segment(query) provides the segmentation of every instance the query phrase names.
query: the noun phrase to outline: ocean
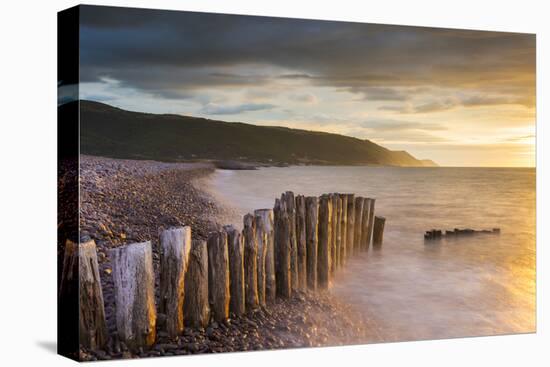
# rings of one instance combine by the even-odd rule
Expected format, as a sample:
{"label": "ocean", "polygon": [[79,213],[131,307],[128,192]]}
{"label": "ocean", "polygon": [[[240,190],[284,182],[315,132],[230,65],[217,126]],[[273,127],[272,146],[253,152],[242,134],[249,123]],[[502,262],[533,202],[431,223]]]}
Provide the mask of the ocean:
{"label": "ocean", "polygon": [[[253,171],[216,170],[212,178],[211,184],[217,198],[233,208],[237,214],[227,220],[241,227],[242,215],[260,208],[272,208],[276,197],[289,189],[296,194],[315,195],[332,192],[349,193],[376,199],[376,214],[386,217],[383,248],[379,251],[369,251],[353,258],[334,278],[330,291],[336,297],[364,314],[377,329],[378,341],[400,341],[535,332],[536,328],[536,242],[535,219],[536,170],[531,168],[426,168],[293,166],[282,168],[269,167]],[[486,235],[429,241],[424,241],[423,232],[432,229],[452,229],[457,227],[479,229],[501,228],[500,236]]]}

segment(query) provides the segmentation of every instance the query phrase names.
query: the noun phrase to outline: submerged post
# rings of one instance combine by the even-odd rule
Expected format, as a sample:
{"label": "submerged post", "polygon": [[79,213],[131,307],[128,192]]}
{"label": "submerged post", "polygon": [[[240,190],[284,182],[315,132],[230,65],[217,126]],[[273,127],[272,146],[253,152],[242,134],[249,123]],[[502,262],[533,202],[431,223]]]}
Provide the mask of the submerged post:
{"label": "submerged post", "polygon": [[361,243],[361,247],[364,251],[368,250],[368,245],[369,221],[370,199],[368,198],[364,198],[363,203],[362,222]]}
{"label": "submerged post", "polygon": [[274,209],[274,232],[275,254],[276,282],[276,295],[283,298],[289,298],[291,295],[291,276],[290,272],[291,268],[290,259],[291,246],[290,231],[290,220],[286,208],[285,202],[279,199],[276,199]]}
{"label": "submerged post", "polygon": [[318,243],[317,268],[317,286],[321,289],[327,289],[329,284],[329,279],[331,263],[331,253],[330,240],[332,233],[332,200],[328,195],[324,195],[319,198]]}
{"label": "submerged post", "polygon": [[353,254],[354,235],[355,219],[355,194],[347,194],[347,230],[346,237],[347,235],[346,244],[347,249],[346,252],[349,259]]}
{"label": "submerged post", "polygon": [[307,271],[307,285],[310,290],[316,290],[317,286],[317,267],[318,245],[318,197],[307,197],[305,202],[306,206],[306,239],[307,261],[306,267]]}
{"label": "submerged post", "polygon": [[370,206],[369,210],[370,212],[368,230],[368,237],[367,242],[370,243],[373,235],[373,231],[375,216],[375,199],[371,198],[370,201]]}
{"label": "submerged post", "polygon": [[281,200],[285,202],[287,214],[289,219],[290,225],[289,231],[290,239],[290,248],[291,282],[292,290],[298,289],[298,258],[297,247],[296,224],[296,206],[294,193],[291,191],[287,191],[281,195]]}
{"label": "submerged post", "polygon": [[185,325],[196,328],[206,327],[210,318],[209,293],[208,288],[208,260],[207,243],[203,240],[193,240],[190,251],[188,269],[185,278],[184,318]]}
{"label": "submerged post", "polygon": [[159,236],[160,250],[160,269],[159,312],[166,315],[165,331],[169,334],[170,337],[175,337],[183,332],[184,325],[183,312],[184,297],[185,293],[184,282],[188,264],[189,254],[191,246],[191,228],[187,226],[186,227],[172,228],[162,231]]}
{"label": "submerged post", "polygon": [[230,302],[229,311],[238,316],[245,313],[245,293],[244,270],[244,246],[243,239],[240,232],[232,225],[224,226],[225,233],[227,232],[230,275]]}
{"label": "submerged post", "polygon": [[257,225],[261,226],[266,234],[267,240],[265,262],[265,293],[266,303],[273,302],[276,296],[276,289],[275,278],[276,280],[275,267],[274,242],[274,226],[273,209],[259,209],[254,211],[257,221]]}
{"label": "submerged post", "polygon": [[373,249],[380,249],[382,245],[383,239],[383,234],[385,223],[385,218],[383,217],[376,216],[374,220],[373,242]]}
{"label": "submerged post", "polygon": [[296,228],[297,246],[298,276],[298,290],[305,291],[307,287],[307,259],[306,236],[306,206],[305,197],[299,194],[296,198]]}
{"label": "submerged post", "polygon": [[142,347],[149,347],[154,343],[156,335],[156,315],[154,289],[154,278],[151,243],[147,241],[142,243],[136,243],[112,249],[110,253],[112,264],[112,274],[114,283],[116,312],[116,325],[119,338],[132,350],[136,350]]}
{"label": "submerged post", "polygon": [[341,207],[340,224],[340,257],[339,255],[340,266],[342,267],[344,266],[348,256],[347,251],[347,216],[348,196],[345,194],[340,194]]}
{"label": "submerged post", "polygon": [[216,231],[210,233],[207,240],[208,260],[208,277],[209,299],[211,307],[212,316],[215,321],[223,321],[229,317],[229,302],[230,298],[229,287],[229,259],[227,237],[226,231]]}
{"label": "submerged post", "polygon": [[91,350],[102,348],[107,341],[108,333],[106,325],[103,296],[100,279],[95,241],[90,240],[79,245],[68,241],[64,252],[71,252],[78,253],[79,261],[79,301],[80,305],[79,326],[80,343]]}
{"label": "submerged post", "polygon": [[363,209],[364,201],[363,197],[355,197],[355,209],[354,242],[353,247],[355,252],[359,252],[361,247],[361,243],[363,224],[362,226]]}

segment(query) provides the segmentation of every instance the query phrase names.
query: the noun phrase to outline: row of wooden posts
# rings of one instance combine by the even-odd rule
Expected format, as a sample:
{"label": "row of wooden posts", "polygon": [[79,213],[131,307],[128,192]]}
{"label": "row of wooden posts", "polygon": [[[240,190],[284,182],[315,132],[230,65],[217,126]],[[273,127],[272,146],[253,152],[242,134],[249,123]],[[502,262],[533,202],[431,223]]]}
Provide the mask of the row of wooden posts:
{"label": "row of wooden posts", "polygon": [[[260,209],[244,216],[242,232],[230,225],[209,234],[207,241],[191,239],[191,227],[171,228],[160,232],[160,304],[155,305],[155,283],[151,242],[135,243],[112,249],[110,253],[114,291],[117,336],[131,349],[150,346],[156,341],[157,311],[165,315],[164,330],[172,337],[182,334],[184,326],[205,327],[212,321],[222,321],[232,314],[237,315],[268,305],[277,297],[288,298],[295,292],[328,288],[334,273],[345,265],[347,260],[356,253],[367,250],[372,241],[373,248],[381,247],[385,218],[374,216],[375,199],[359,197],[352,194],[326,194],[319,197],[296,195],[288,191],[275,201],[274,209]],[[77,245],[69,240],[66,245],[62,283],[69,281],[71,269],[76,260],[79,264],[80,332],[80,345],[93,349],[102,348],[108,339],[101,285],[94,240]]]}

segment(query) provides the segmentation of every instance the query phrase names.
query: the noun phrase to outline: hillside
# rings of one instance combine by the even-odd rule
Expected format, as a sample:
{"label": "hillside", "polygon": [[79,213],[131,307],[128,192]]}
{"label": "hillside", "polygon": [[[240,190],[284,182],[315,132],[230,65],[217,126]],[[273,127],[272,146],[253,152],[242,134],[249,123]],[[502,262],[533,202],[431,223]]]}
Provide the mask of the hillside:
{"label": "hillside", "polygon": [[[233,123],[179,115],[139,113],[127,111],[101,103],[82,100],[80,104],[80,145],[82,154],[131,159],[150,159],[164,161],[178,161],[204,159],[225,160],[271,164],[381,165],[396,166],[431,166],[433,162],[418,160],[405,151],[391,151],[370,141],[341,135],[280,127],[269,127],[233,122]],[[59,107],[59,117],[63,118],[65,110],[71,109],[72,102]]]}

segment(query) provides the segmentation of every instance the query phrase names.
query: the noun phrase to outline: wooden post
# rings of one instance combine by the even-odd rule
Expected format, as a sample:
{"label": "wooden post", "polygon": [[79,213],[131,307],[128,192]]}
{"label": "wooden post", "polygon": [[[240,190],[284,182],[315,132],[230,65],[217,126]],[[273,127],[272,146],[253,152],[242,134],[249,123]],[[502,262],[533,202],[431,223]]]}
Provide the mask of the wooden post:
{"label": "wooden post", "polygon": [[306,206],[306,239],[307,261],[306,270],[307,268],[307,284],[309,289],[314,291],[317,287],[317,267],[318,245],[318,197],[307,197],[305,202]]}
{"label": "wooden post", "polygon": [[336,266],[336,261],[337,253],[336,249],[337,243],[337,232],[338,220],[337,211],[338,199],[337,194],[331,193],[329,196],[331,203],[332,210],[331,211],[331,227],[330,256],[331,260],[330,265],[330,277],[334,274]]}
{"label": "wooden post", "polygon": [[[80,310],[79,323],[79,342],[84,346],[93,350],[101,348],[106,344],[108,333],[106,326],[103,295],[101,285],[95,242],[91,240],[78,245],[79,267],[79,282],[80,286],[79,295]],[[77,245],[71,242],[73,246]]]}
{"label": "wooden post", "polygon": [[159,312],[166,315],[165,331],[169,334],[170,337],[175,337],[183,332],[184,325],[183,314],[183,307],[185,290],[184,285],[191,245],[191,227],[185,227],[173,228],[162,231],[159,236],[160,250],[160,289]]}
{"label": "wooden post", "polygon": [[305,291],[307,287],[307,258],[306,235],[306,208],[305,197],[301,194],[296,197],[296,226],[297,248],[298,274],[298,290]]}
{"label": "wooden post", "polygon": [[348,196],[345,194],[340,194],[341,207],[340,224],[340,254],[339,258],[340,262],[340,266],[342,267],[344,266],[348,256],[347,251],[347,216]]}
{"label": "wooden post", "polygon": [[116,309],[116,325],[119,338],[132,350],[136,350],[142,347],[149,347],[154,343],[156,335],[156,316],[154,284],[155,280],[153,268],[151,243],[148,241],[111,249],[110,255],[112,266],[112,275],[114,283],[114,294]]}
{"label": "wooden post", "polygon": [[341,261],[342,251],[341,249],[342,245],[342,229],[341,224],[342,216],[342,199],[339,194],[335,194],[336,198],[337,207],[336,208],[336,239],[335,248],[336,252],[335,259],[335,270],[339,269],[341,265]]}
{"label": "wooden post", "polygon": [[79,323],[76,321],[80,318],[79,291],[79,253],[77,243],[66,238],[63,250],[63,261],[60,278],[58,297],[58,308],[57,312],[58,320],[58,335],[64,338],[58,340],[58,352],[66,356],[78,356],[79,344]]}
{"label": "wooden post", "polygon": [[367,242],[370,243],[373,235],[373,231],[375,216],[375,199],[371,198],[370,201],[370,206],[369,210],[370,214],[369,219],[368,233],[368,237]]}
{"label": "wooden post", "polygon": [[380,249],[382,245],[383,239],[383,234],[385,223],[385,218],[383,217],[376,216],[374,220],[373,241],[373,249]]}
{"label": "wooden post", "polygon": [[203,328],[208,325],[210,318],[209,293],[208,288],[208,260],[207,243],[203,240],[193,240],[190,252],[188,268],[185,278],[184,318],[185,325],[195,328]]}
{"label": "wooden post", "polygon": [[230,312],[238,316],[245,313],[245,306],[244,257],[244,243],[240,232],[233,225],[224,226],[224,230],[227,234],[228,242],[229,266],[230,270]]}
{"label": "wooden post", "polygon": [[229,289],[230,285],[229,276],[229,260],[227,234],[223,231],[216,231],[210,233],[207,240],[208,260],[208,277],[209,299],[212,316],[214,320],[219,322],[225,320],[229,317],[229,308],[230,294]]}
{"label": "wooden post", "polygon": [[347,225],[346,236],[347,234],[346,245],[347,249],[346,250],[348,258],[350,258],[353,254],[354,235],[355,219],[355,194],[347,194]]}
{"label": "wooden post", "polygon": [[362,223],[363,209],[364,201],[363,197],[355,197],[355,209],[354,242],[353,246],[355,252],[359,252],[361,247],[362,229],[363,228]]}
{"label": "wooden post", "polygon": [[361,243],[361,247],[364,251],[368,250],[368,233],[369,233],[368,229],[369,219],[370,199],[368,198],[364,198],[363,203],[362,222]]}
{"label": "wooden post", "polygon": [[275,254],[276,282],[276,290],[277,296],[284,298],[289,298],[291,295],[291,273],[290,254],[291,250],[290,227],[290,220],[286,208],[286,203],[282,200],[276,199],[274,209],[274,232]]}
{"label": "wooden post", "polygon": [[318,243],[317,270],[317,286],[321,289],[327,289],[329,285],[329,279],[331,263],[331,253],[330,240],[332,233],[332,200],[328,195],[324,195],[319,198]]}
{"label": "wooden post", "polygon": [[256,238],[254,216],[251,214],[246,214],[243,220],[244,260],[245,282],[245,304],[247,310],[252,310],[258,308],[259,304],[258,291],[258,276],[257,278],[258,271],[257,266],[258,246]]}
{"label": "wooden post", "polygon": [[267,250],[268,241],[266,232],[263,226],[261,225],[262,217],[259,215],[254,214],[254,218],[255,238],[257,246],[257,283],[258,301],[260,306],[265,307],[266,305],[266,287],[265,262]]}
{"label": "wooden post", "polygon": [[265,295],[266,303],[273,302],[276,296],[276,289],[275,278],[276,280],[275,267],[274,242],[274,226],[273,209],[259,209],[254,211],[257,221],[257,225],[261,226],[267,237],[267,241],[265,261]]}
{"label": "wooden post", "polygon": [[285,202],[289,220],[290,224],[290,241],[291,249],[290,253],[291,275],[291,282],[292,290],[298,290],[298,259],[297,248],[296,225],[296,207],[294,194],[292,191],[288,191],[281,195],[281,200]]}

